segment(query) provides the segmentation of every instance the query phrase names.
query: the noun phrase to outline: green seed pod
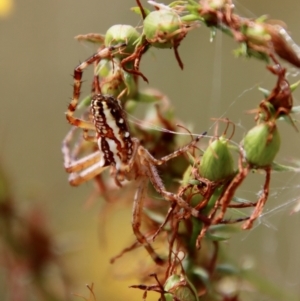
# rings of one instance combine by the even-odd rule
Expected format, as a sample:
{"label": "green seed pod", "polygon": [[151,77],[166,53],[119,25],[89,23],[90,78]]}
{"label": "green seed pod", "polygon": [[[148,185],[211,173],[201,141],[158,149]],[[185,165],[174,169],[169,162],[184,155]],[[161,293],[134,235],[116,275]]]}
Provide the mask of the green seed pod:
{"label": "green seed pod", "polygon": [[147,41],[153,46],[159,48],[172,48],[174,44],[174,41],[182,39],[182,32],[181,30],[182,26],[182,22],[179,16],[175,11],[164,9],[153,11],[149,14],[147,16],[144,20],[144,30],[143,32]]}
{"label": "green seed pod", "polygon": [[107,77],[106,78],[104,82],[101,86],[101,92],[104,94],[108,94],[115,97],[119,97],[118,96],[126,87],[123,81],[123,79],[120,73],[118,72],[119,73],[114,73]]}
{"label": "green seed pod", "polygon": [[269,125],[266,123],[262,123],[257,125],[248,131],[242,142],[245,154],[245,157],[248,163],[258,167],[263,167],[270,166],[272,163],[280,148],[280,144],[281,142],[279,132],[276,125],[271,130]]}
{"label": "green seed pod", "polygon": [[104,59],[100,61],[96,69],[95,73],[99,75],[103,79],[101,82],[101,90],[103,94],[109,94],[117,98],[126,88],[126,92],[123,95],[123,100],[128,99],[135,96],[137,92],[137,86],[133,75],[125,71],[118,65],[109,60]]}
{"label": "green seed pod", "polygon": [[164,295],[166,301],[180,300],[183,301],[197,301],[199,300],[197,294],[197,292],[193,285],[188,281],[186,277],[184,277],[181,275],[171,275],[167,280],[164,287],[165,291],[169,292]]}
{"label": "green seed pod", "polygon": [[124,25],[116,24],[118,25],[114,25],[108,29],[105,35],[105,42],[104,42],[106,47],[117,45],[124,43],[128,44],[127,45],[123,50],[122,48],[122,53],[114,55],[117,57],[121,59],[125,57],[134,52],[135,48],[135,41],[140,38],[140,33],[133,27],[130,25]]}
{"label": "green seed pod", "polygon": [[210,181],[215,182],[223,180],[231,176],[235,173],[234,167],[234,163],[233,158],[228,146],[228,140],[222,136],[212,142],[209,146],[204,153],[200,163],[199,170],[200,175],[204,178]]}

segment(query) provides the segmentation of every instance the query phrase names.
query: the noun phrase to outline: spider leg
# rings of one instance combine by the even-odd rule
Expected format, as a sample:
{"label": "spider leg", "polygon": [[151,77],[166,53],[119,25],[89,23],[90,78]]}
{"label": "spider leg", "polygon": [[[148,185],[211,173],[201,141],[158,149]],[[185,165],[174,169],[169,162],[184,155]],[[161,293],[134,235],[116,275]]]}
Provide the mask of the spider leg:
{"label": "spider leg", "polygon": [[90,129],[94,129],[93,125],[80,119],[75,118],[73,115],[77,107],[79,101],[81,86],[81,82],[83,70],[96,61],[98,61],[104,58],[109,58],[113,56],[113,51],[121,47],[125,46],[125,43],[115,46],[111,46],[100,50],[96,53],[83,62],[75,68],[73,77],[74,77],[73,97],[69,105],[66,113],[66,117],[70,124],[83,128]]}
{"label": "spider leg", "polygon": [[69,116],[67,111],[66,116],[66,117],[69,123],[74,126],[77,127],[88,130],[95,130],[95,127],[93,123],[86,121],[82,119],[73,117],[74,116]]}
{"label": "spider leg", "polygon": [[121,258],[124,254],[133,250],[139,247],[140,247],[140,243],[137,241],[136,241],[133,243],[128,247],[124,248],[121,252],[110,259],[110,263],[113,264],[117,259]]}
{"label": "spider leg", "polygon": [[100,161],[101,159],[101,152],[99,151],[97,151],[93,153],[80,159],[73,161],[68,161],[64,162],[64,166],[67,172],[70,173],[81,171],[87,168]]}
{"label": "spider leg", "polygon": [[188,144],[182,147],[170,154],[159,159],[154,158],[144,147],[140,146],[138,150],[138,152],[141,156],[145,158],[154,165],[161,165],[172,159],[177,157],[185,153],[192,148],[195,147],[196,143],[200,140],[200,138],[206,134],[207,133],[204,133]]}
{"label": "spider leg", "polygon": [[[75,157],[79,154],[82,149],[84,140],[83,139],[96,142],[96,141],[92,136],[84,137],[88,135],[87,130],[84,133],[82,137],[79,137],[79,140],[74,144],[72,152],[71,151],[71,147],[72,141],[75,136],[75,132],[79,129],[76,127],[72,127],[65,137],[62,143],[62,151],[64,159],[64,166],[67,172],[70,172],[68,173],[79,171],[89,166],[99,160],[97,159],[95,160],[91,158],[95,156],[99,156],[99,151],[98,154],[94,153],[88,156],[88,158],[86,157],[75,161]],[[91,159],[94,162],[89,163]]]}
{"label": "spider leg", "polygon": [[[93,178],[102,172],[107,166],[103,167],[103,163],[101,160],[102,156],[100,150],[94,152],[84,157],[77,160],[74,159],[74,153],[71,154],[70,149],[71,140],[72,140],[77,129],[77,128],[73,126],[63,141],[62,150],[64,157],[64,166],[67,172],[70,173],[69,179],[70,185],[77,186],[84,182],[89,180]],[[75,149],[77,150],[77,146]]]}
{"label": "spider leg", "polygon": [[172,203],[171,206],[168,211],[164,221],[163,222],[159,227],[152,237],[152,241],[154,241],[157,236],[161,231],[167,223],[169,220],[169,219],[172,215],[174,210],[177,205],[177,203]]}
{"label": "spider leg", "polygon": [[[203,223],[202,228],[196,240],[196,248],[199,249],[201,248],[201,242],[203,238],[208,230],[211,224],[211,222],[210,223]],[[208,218],[210,221],[212,221],[218,209],[218,204],[219,204],[223,194],[221,196],[216,202],[214,206],[211,210],[209,216],[208,214]]]}
{"label": "spider leg", "polygon": [[220,214],[217,217],[213,222],[213,224],[217,224],[221,221],[222,221],[226,212],[226,210],[230,202],[234,196],[236,190],[242,183],[248,174],[250,170],[250,165],[249,167],[248,163],[246,167],[243,166],[242,158],[243,160],[242,155],[240,155],[239,164],[239,172],[232,181],[231,181],[222,197],[220,202],[222,206]]}
{"label": "spider leg", "polygon": [[[167,191],[157,171],[155,166],[152,164],[150,160],[149,161],[144,158],[145,162],[142,163],[147,166],[148,172],[149,174],[147,175],[156,191],[161,195],[167,200],[172,202],[176,202],[180,208],[184,208],[187,212],[193,216],[201,219],[201,220],[206,218],[197,210],[192,207],[183,199],[178,195],[174,193]],[[144,147],[140,146],[140,148]],[[153,158],[150,154],[149,155]]]}
{"label": "spider leg", "polygon": [[144,198],[146,192],[148,180],[147,177],[143,177],[139,180],[138,184],[138,188],[136,192],[133,205],[132,224],[133,231],[138,240],[145,248],[156,264],[162,265],[165,261],[162,259],[157,255],[145,236],[141,233],[140,229],[142,217],[143,204]]}
{"label": "spider leg", "polygon": [[88,134],[88,130],[86,129],[84,129],[83,132],[83,136],[84,140],[96,143],[98,142],[98,139],[96,135],[91,136]]}
{"label": "spider leg", "polygon": [[184,147],[183,147],[169,155],[164,157],[159,160],[155,159],[143,146],[139,145],[137,149],[137,155],[140,157],[141,165],[146,166],[148,173],[147,175],[156,191],[166,199],[172,202],[176,202],[180,207],[186,209],[188,213],[196,217],[202,219],[206,219],[203,215],[199,213],[199,211],[193,208],[184,200],[178,195],[167,191],[165,188],[163,183],[156,169],[155,165],[160,165],[171,159],[176,157],[184,153],[189,149],[194,146],[195,143],[197,143],[201,136],[199,136],[193,141]]}
{"label": "spider leg", "polygon": [[100,162],[93,164],[91,162],[88,163],[92,164],[92,165],[86,168],[80,172],[78,173],[71,173],[68,180],[69,180],[69,183],[73,186],[77,186],[87,181],[92,179],[103,172],[104,170],[108,168],[108,166],[103,166],[102,164],[99,157],[99,160]]}
{"label": "spider leg", "polygon": [[238,223],[249,220],[250,217],[241,217],[243,218],[231,219],[226,219],[221,221],[220,224],[233,224]]}
{"label": "spider leg", "polygon": [[[146,81],[148,84],[148,80],[139,70],[139,65],[141,57],[147,50],[149,46],[149,45],[146,41],[145,44],[138,47],[137,48],[134,53],[125,58],[121,61],[121,65],[124,70],[129,73],[139,76],[141,76],[145,82]],[[134,61],[134,65],[133,69],[128,69],[126,66],[127,63],[131,62]]]}
{"label": "spider leg", "polygon": [[[70,144],[75,134],[76,129],[77,129],[76,127],[72,127],[67,134],[63,140],[62,145],[62,151],[64,159],[65,165],[67,164],[72,161],[73,157],[71,154],[70,149]],[[67,161],[68,163],[66,163]],[[77,147],[76,148],[77,150]]]}
{"label": "spider leg", "polygon": [[269,189],[271,173],[271,168],[269,167],[265,169],[266,175],[265,182],[262,195],[261,195],[253,212],[249,219],[249,220],[246,221],[242,226],[243,229],[249,229],[252,227],[253,223],[261,214],[264,206],[268,198],[269,193]]}

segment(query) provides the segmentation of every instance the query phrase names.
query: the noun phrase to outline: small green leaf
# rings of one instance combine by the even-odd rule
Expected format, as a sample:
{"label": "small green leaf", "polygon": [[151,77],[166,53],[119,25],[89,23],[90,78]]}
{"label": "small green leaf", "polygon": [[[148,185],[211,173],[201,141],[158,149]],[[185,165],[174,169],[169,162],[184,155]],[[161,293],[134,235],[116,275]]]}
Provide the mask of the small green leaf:
{"label": "small green leaf", "polygon": [[266,98],[269,97],[269,96],[271,92],[268,90],[264,88],[260,87],[258,87],[258,90],[264,94],[262,95]]}
{"label": "small green leaf", "polygon": [[300,83],[300,79],[299,81],[295,83],[290,85],[290,88],[293,93],[298,87]]}
{"label": "small green leaf", "polygon": [[204,269],[200,267],[197,267],[192,270],[192,271],[194,275],[196,275],[200,278],[203,283],[207,288],[210,287],[210,277],[207,271]]}
{"label": "small green leaf", "polygon": [[275,162],[273,162],[271,166],[272,170],[279,172],[284,172],[288,171],[291,172],[295,172],[299,173],[300,171],[300,167],[296,167],[285,165],[279,164]]}
{"label": "small green leaf", "polygon": [[230,264],[218,264],[216,267],[216,271],[217,271],[224,274],[231,275],[238,275],[240,274],[240,270],[238,269],[234,266]]}
{"label": "small green leaf", "polygon": [[207,231],[206,234],[206,236],[209,240],[214,241],[225,241],[231,238],[229,237],[231,236],[225,236],[214,234],[213,234],[209,231]]}
{"label": "small green leaf", "polygon": [[[142,16],[142,11],[141,13],[140,7],[134,7],[130,8],[130,10],[139,15]],[[151,11],[149,9],[145,8],[143,8],[144,12],[146,15],[147,16]]]}
{"label": "small green leaf", "polygon": [[182,22],[188,22],[201,21],[204,19],[196,15],[192,14],[187,14],[189,15],[182,16],[181,19]]}

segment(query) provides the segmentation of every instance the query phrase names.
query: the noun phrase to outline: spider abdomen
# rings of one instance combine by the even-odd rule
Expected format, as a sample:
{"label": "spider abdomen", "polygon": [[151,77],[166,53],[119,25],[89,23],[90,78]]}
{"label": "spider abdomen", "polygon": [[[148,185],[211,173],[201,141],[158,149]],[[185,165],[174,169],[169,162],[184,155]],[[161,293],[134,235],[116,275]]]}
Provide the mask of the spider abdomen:
{"label": "spider abdomen", "polygon": [[93,96],[91,104],[91,112],[94,124],[96,129],[98,141],[98,145],[103,154],[102,161],[102,166],[115,165],[118,170],[121,165],[129,162],[133,152],[133,145],[127,122],[126,115],[118,100],[109,95],[97,94]]}

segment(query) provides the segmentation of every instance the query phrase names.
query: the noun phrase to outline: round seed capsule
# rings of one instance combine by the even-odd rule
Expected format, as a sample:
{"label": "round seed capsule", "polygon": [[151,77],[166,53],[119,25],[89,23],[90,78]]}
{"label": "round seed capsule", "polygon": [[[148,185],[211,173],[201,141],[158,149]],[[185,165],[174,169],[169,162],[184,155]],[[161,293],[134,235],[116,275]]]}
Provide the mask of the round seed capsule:
{"label": "round seed capsule", "polygon": [[199,172],[202,177],[210,181],[215,182],[223,180],[235,174],[233,158],[228,146],[228,140],[222,136],[221,136],[210,144],[204,153],[201,160],[199,168]]}
{"label": "round seed capsule", "polygon": [[182,34],[180,29],[182,28],[182,23],[180,18],[178,14],[172,10],[160,9],[161,10],[153,11],[148,14],[144,21],[144,30],[143,32],[147,41],[153,46],[159,48],[172,48],[175,40],[182,38]]}
{"label": "round seed capsule", "polygon": [[242,143],[244,150],[246,159],[248,163],[258,167],[263,167],[270,166],[274,160],[280,148],[280,144],[281,142],[279,132],[276,125],[270,129],[270,125],[266,123],[262,123],[250,129],[244,138]]}
{"label": "round seed capsule", "polygon": [[135,44],[133,43],[140,37],[140,33],[132,26],[130,25],[126,25],[116,24],[118,25],[114,25],[108,29],[105,35],[105,42],[104,42],[106,47],[115,46],[125,43],[128,45],[123,49],[122,48],[122,53],[118,53],[114,56],[119,58],[121,59],[125,57],[134,52],[135,48]]}
{"label": "round seed capsule", "polygon": [[181,275],[171,275],[167,280],[165,284],[164,289],[165,291],[169,292],[164,295],[166,301],[180,300],[183,301],[197,301],[199,300],[197,294],[197,292],[193,285],[185,278]]}
{"label": "round seed capsule", "polygon": [[104,94],[108,94],[114,97],[118,97],[118,96],[126,87],[123,81],[123,78],[118,74],[111,71],[109,75],[110,76],[107,76],[105,81],[101,87],[101,92]]}

